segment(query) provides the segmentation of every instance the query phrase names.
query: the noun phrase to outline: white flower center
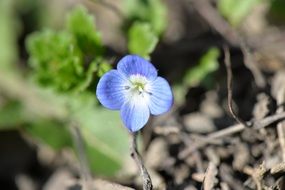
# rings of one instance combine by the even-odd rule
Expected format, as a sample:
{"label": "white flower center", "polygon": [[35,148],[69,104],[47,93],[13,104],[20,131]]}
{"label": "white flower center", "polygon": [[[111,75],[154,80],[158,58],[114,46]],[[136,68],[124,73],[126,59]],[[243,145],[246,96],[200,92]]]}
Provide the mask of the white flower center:
{"label": "white flower center", "polygon": [[128,92],[128,99],[134,102],[141,103],[143,103],[139,101],[142,101],[146,103],[148,103],[149,99],[149,97],[151,94],[149,91],[150,87],[149,86],[149,81],[143,76],[136,74],[138,75],[131,75],[129,79],[129,84],[125,86],[125,88]]}

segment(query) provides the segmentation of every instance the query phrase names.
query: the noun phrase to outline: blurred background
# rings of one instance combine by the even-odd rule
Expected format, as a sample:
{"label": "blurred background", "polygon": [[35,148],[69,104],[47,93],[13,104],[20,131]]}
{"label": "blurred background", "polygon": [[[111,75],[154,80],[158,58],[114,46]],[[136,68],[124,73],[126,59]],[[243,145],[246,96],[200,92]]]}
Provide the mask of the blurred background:
{"label": "blurred background", "polygon": [[[71,189],[80,189],[82,169],[82,159],[86,156],[88,167],[94,179],[94,188],[103,190],[114,189],[140,189],[142,183],[135,164],[129,154],[129,133],[120,120],[118,112],[105,109],[97,101],[95,91],[98,80],[106,72],[115,67],[119,59],[127,54],[137,54],[151,61],[156,67],[160,75],[166,78],[172,86],[175,101],[172,110],[166,114],[158,117],[152,117],[142,132],[139,143],[143,158],[152,178],[155,189],[224,189],[285,189],[285,125],[281,122],[285,97],[285,0],[103,0],[20,0],[0,0],[0,182],[1,188],[6,190]],[[269,118],[272,122],[260,128],[256,129],[253,125],[237,131],[215,136],[217,131],[235,127],[237,122],[229,111],[227,99],[227,74],[224,62],[226,49],[229,49],[231,69],[233,74],[232,86],[233,110],[242,121],[261,122]],[[78,129],[83,138],[78,140],[78,133],[74,132],[74,128]],[[279,115],[279,119],[272,120],[272,115]]]}

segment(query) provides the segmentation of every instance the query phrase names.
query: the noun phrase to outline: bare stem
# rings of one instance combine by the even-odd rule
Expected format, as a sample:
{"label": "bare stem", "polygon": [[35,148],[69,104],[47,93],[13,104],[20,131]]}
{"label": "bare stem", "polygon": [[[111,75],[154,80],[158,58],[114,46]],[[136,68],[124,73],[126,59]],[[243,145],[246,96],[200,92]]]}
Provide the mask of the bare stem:
{"label": "bare stem", "polygon": [[227,74],[227,84],[228,106],[230,112],[233,118],[238,122],[243,125],[247,127],[248,125],[240,118],[237,115],[234,111],[232,105],[233,101],[232,92],[232,72],[231,67],[230,54],[228,46],[224,46],[225,60],[224,60],[226,68]]}
{"label": "bare stem", "polygon": [[137,133],[131,133],[131,156],[135,161],[140,171],[141,176],[143,180],[143,190],[152,190],[153,188],[152,182],[149,174],[146,168],[145,167],[141,157],[138,151],[137,146]]}
{"label": "bare stem", "polygon": [[81,177],[83,181],[83,190],[91,190],[92,184],[92,180],[91,173],[89,169],[89,165],[86,157],[84,143],[82,135],[79,128],[74,121],[70,124],[70,128],[74,143],[76,149],[78,154],[80,165],[80,169]]}

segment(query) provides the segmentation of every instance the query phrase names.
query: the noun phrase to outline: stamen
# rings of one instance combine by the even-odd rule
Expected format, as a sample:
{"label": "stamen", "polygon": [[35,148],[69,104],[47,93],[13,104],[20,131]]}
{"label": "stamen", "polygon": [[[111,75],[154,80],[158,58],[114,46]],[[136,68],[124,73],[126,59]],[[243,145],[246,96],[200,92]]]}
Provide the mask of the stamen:
{"label": "stamen", "polygon": [[144,91],[150,95],[152,95],[152,93],[147,91]]}

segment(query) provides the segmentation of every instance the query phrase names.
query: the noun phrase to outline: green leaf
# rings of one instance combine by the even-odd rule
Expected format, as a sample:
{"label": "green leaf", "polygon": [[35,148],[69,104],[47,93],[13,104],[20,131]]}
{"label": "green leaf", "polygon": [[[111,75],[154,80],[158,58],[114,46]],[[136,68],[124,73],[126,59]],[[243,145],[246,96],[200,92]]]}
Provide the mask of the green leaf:
{"label": "green leaf", "polygon": [[79,92],[81,92],[87,88],[91,83],[94,78],[94,73],[96,74],[98,78],[100,77],[108,71],[112,69],[112,67],[105,59],[99,58],[95,58],[90,64],[87,71],[85,73],[85,78],[79,83],[78,88],[74,91]]}
{"label": "green leaf", "polygon": [[93,16],[88,14],[87,10],[84,7],[80,6],[70,12],[67,19],[67,30],[56,31],[50,30],[46,30],[32,34],[27,39],[26,44],[28,52],[30,56],[28,63],[32,67],[33,71],[32,73],[34,78],[41,86],[53,88],[60,92],[67,92],[71,91],[76,92],[80,92],[86,89],[91,83],[97,72],[105,62],[102,57],[104,48],[102,44],[100,35],[96,30]]}
{"label": "green leaf", "polygon": [[112,67],[107,61],[103,60],[100,62],[100,63],[97,73],[98,77],[101,77],[102,76],[107,72],[112,69]]}
{"label": "green leaf", "polygon": [[115,175],[122,167],[126,159],[129,155],[129,146],[128,131],[122,126],[119,114],[119,112],[111,111],[107,110],[103,108],[98,108],[94,113],[93,118],[88,118],[89,121],[82,122],[82,126],[85,126],[82,129],[85,138],[89,147],[88,153],[91,163],[91,167],[93,171],[109,176]]}
{"label": "green leaf", "polygon": [[54,92],[49,89],[37,88],[29,83],[18,74],[14,73],[13,74],[0,70],[0,85],[1,93],[14,99],[18,100],[20,104],[15,101],[0,108],[0,126],[9,127],[7,124],[14,125],[19,122],[21,124],[28,124],[24,129],[34,138],[39,140],[40,142],[45,143],[57,150],[71,145],[67,123],[71,120],[78,123],[87,145],[87,155],[90,161],[92,170],[98,175],[105,175],[110,176],[115,175],[122,166],[125,159],[129,155],[128,134],[127,130],[123,127],[119,116],[119,112],[106,110],[98,106],[98,103],[93,93],[89,93],[88,91],[77,94],[72,93],[60,94]]}
{"label": "green leaf", "polygon": [[149,59],[149,55],[154,49],[158,41],[158,39],[156,35],[153,32],[150,25],[148,23],[144,23],[139,22],[135,23],[133,25],[130,29],[128,35],[128,48],[130,52],[130,53],[139,55],[147,59]]}
{"label": "green leaf", "polygon": [[167,9],[165,5],[160,1],[162,0],[149,0],[150,4],[150,6],[149,11],[147,15],[148,15],[148,19],[150,20],[151,25],[153,29],[158,35],[162,33],[166,28],[167,24]]}
{"label": "green leaf", "polygon": [[167,22],[167,17],[166,12],[167,14],[167,9],[165,5],[163,4],[161,0],[124,0],[124,9],[129,18],[131,22],[144,22],[149,23],[152,29],[156,35],[159,35],[165,30]]}
{"label": "green leaf", "polygon": [[59,122],[48,120],[38,120],[29,124],[24,128],[26,132],[27,132],[35,139],[43,143],[48,145],[55,150],[59,150],[64,148],[67,147],[71,147],[72,145],[72,140],[70,136],[70,134],[68,130],[64,124]]}
{"label": "green leaf", "polygon": [[178,106],[183,104],[184,103],[186,94],[188,90],[189,89],[182,84],[180,83],[177,84],[173,85],[172,88],[175,99],[174,98],[175,104],[175,105],[179,105]]}
{"label": "green leaf", "polygon": [[72,116],[78,123],[88,146],[88,150],[87,154],[89,158],[91,165],[92,171],[98,174],[109,175],[107,176],[114,175],[121,168],[124,162],[126,157],[129,156],[129,145],[128,132],[122,125],[120,117],[118,111],[112,111],[96,106],[96,102],[92,94],[85,94],[73,99],[73,103],[71,104],[73,112]]}
{"label": "green leaf", "polygon": [[56,32],[49,30],[42,31],[44,32],[35,33],[28,38],[27,43],[27,48],[30,55],[29,62],[30,66],[34,69],[33,73],[35,78],[41,85],[46,86],[51,86],[58,90],[62,91],[66,91],[72,89],[76,87],[79,81],[81,81],[84,76],[84,70],[83,65],[82,54],[77,47],[74,40],[73,36],[66,32]]}
{"label": "green leaf", "polygon": [[194,86],[198,84],[203,80],[204,80],[207,75],[214,71],[218,69],[219,65],[218,58],[220,54],[218,49],[216,48],[210,48],[200,60],[198,65],[188,71],[187,72],[185,76],[183,84],[190,86]]}
{"label": "green leaf", "polygon": [[271,3],[270,11],[269,14],[270,12],[269,16],[271,22],[272,21],[275,23],[280,24],[284,24],[285,22],[285,1],[283,0],[273,0]]}
{"label": "green leaf", "polygon": [[81,92],[87,88],[92,81],[93,77],[93,74],[98,70],[98,66],[100,63],[98,59],[96,59],[92,62],[91,62],[86,72],[85,71],[85,75],[81,81],[78,81],[78,84],[75,90],[77,92]]}
{"label": "green leaf", "polygon": [[24,111],[22,106],[20,102],[18,101],[10,101],[8,100],[3,103],[5,104],[0,106],[0,129],[2,129],[13,128],[22,123],[26,120],[23,113],[25,113],[22,111]]}
{"label": "green leaf", "polygon": [[88,14],[87,10],[82,6],[78,6],[73,10],[71,12],[68,16],[67,21],[67,28],[69,32],[73,34],[76,40],[76,42],[81,51],[88,56],[90,60],[91,59],[97,56],[102,56],[104,50],[103,47],[100,33],[96,31],[95,22],[94,18],[92,15]]}
{"label": "green leaf", "polygon": [[249,14],[253,7],[262,1],[263,0],[219,0],[218,3],[218,9],[223,16],[228,19],[229,22],[234,26],[238,26],[245,17]]}

